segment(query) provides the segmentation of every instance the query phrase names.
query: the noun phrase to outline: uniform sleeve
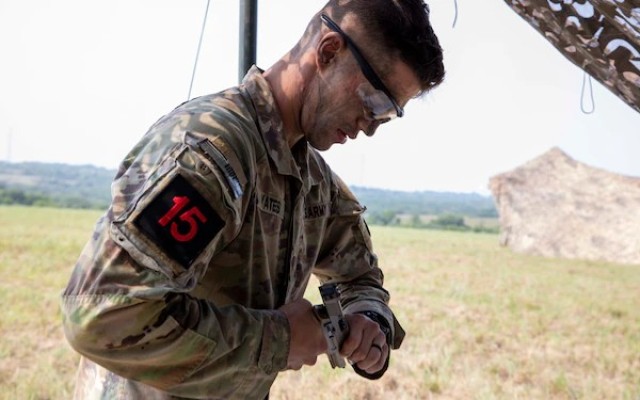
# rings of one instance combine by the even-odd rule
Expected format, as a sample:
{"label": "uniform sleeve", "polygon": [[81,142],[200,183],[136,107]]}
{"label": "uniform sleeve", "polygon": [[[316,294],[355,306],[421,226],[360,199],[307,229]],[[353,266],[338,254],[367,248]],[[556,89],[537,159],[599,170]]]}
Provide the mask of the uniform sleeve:
{"label": "uniform sleeve", "polygon": [[278,310],[256,310],[232,304],[222,306],[190,295],[205,272],[209,259],[232,240],[239,230],[246,197],[247,180],[241,169],[212,142],[187,134],[182,143],[176,143],[161,155],[154,154],[155,143],[147,143],[134,160],[121,171],[113,184],[114,200],[111,209],[98,223],[92,238],[83,251],[62,298],[65,335],[72,346],[85,357],[123,377],[144,383],[178,396],[197,398],[211,392],[224,397],[261,376],[270,385],[268,377],[285,368],[289,349],[289,328],[286,316]]}
{"label": "uniform sleeve", "polygon": [[373,312],[383,317],[391,331],[390,347],[396,349],[400,347],[405,333],[388,305],[390,298],[389,292],[383,287],[384,277],[382,270],[378,266],[378,260],[373,251],[370,232],[363,217],[364,209],[344,183],[337,176],[333,175],[334,184],[332,198],[331,215],[326,229],[322,247],[321,255],[314,271],[322,283],[329,282],[338,282],[341,295],[341,302],[345,313],[360,313]]}

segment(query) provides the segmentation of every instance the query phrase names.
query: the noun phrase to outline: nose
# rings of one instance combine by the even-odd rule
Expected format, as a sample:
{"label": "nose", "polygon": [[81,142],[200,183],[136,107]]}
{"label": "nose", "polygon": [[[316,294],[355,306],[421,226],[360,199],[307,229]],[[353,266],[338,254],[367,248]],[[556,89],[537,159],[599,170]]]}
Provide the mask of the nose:
{"label": "nose", "polygon": [[368,119],[364,120],[364,127],[360,129],[367,135],[367,136],[372,137],[375,133],[377,129],[380,125],[382,121],[374,120],[373,120]]}

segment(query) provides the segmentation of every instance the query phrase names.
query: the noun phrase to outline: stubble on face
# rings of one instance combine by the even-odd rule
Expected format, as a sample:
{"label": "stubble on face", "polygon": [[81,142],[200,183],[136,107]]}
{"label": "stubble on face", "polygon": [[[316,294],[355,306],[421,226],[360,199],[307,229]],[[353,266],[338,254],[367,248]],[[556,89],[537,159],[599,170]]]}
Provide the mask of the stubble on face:
{"label": "stubble on face", "polygon": [[[305,96],[305,101],[301,110],[301,126],[304,136],[310,145],[320,151],[328,150],[333,144],[342,143],[346,140],[344,135],[353,134],[357,131],[356,122],[361,110],[352,89],[353,79],[341,79],[337,76],[333,76],[330,80],[328,76],[316,76]],[[334,82],[342,82],[340,89],[336,87]]]}

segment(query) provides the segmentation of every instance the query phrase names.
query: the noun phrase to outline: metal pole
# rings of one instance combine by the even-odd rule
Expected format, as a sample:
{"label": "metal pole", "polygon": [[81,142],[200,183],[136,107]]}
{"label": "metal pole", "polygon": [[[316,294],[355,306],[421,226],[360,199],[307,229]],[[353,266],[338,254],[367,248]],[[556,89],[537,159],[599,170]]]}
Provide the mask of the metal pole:
{"label": "metal pole", "polygon": [[239,44],[239,76],[238,81],[241,82],[246,73],[256,62],[257,23],[257,0],[240,0],[240,16],[239,23],[240,27]]}

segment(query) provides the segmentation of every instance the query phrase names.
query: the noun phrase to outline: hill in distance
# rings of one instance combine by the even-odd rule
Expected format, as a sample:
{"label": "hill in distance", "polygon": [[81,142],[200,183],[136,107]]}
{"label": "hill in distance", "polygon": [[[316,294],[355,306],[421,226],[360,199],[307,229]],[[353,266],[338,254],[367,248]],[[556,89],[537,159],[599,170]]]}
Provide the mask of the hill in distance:
{"label": "hill in distance", "polygon": [[24,162],[14,163],[0,161],[0,204],[18,204],[37,205],[70,208],[87,208],[106,209],[110,202],[110,184],[117,171],[90,165],[72,165],[56,163]]}
{"label": "hill in distance", "polygon": [[[0,204],[24,204],[74,208],[87,208],[106,209],[110,202],[110,184],[117,170],[88,165],[74,165],[55,163],[25,162],[13,163],[0,161]],[[352,191],[367,208],[367,214],[372,216],[387,214],[438,215],[452,214],[473,217],[497,217],[497,212],[492,198],[475,193],[464,193],[425,191],[408,192],[353,186]]]}

